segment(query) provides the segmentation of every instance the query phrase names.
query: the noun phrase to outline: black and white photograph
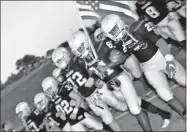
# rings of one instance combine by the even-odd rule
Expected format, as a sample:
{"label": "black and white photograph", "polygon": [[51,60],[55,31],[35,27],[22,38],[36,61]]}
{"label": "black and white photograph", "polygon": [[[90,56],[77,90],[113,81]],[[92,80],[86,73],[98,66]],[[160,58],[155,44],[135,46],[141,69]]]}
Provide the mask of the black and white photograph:
{"label": "black and white photograph", "polygon": [[186,131],[186,24],[186,0],[77,0],[65,1],[4,1],[1,1],[1,132],[12,132],[35,131],[40,132],[57,131],[61,132],[80,131],[98,131],[109,132],[126,131],[128,132],[133,131],[137,132],[142,131]]}

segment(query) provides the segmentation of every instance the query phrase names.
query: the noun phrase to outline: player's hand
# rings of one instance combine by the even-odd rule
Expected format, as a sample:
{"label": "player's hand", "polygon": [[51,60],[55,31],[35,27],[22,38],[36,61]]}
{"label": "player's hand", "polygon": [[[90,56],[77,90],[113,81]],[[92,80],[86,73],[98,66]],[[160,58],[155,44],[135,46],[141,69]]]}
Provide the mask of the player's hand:
{"label": "player's hand", "polygon": [[172,11],[177,5],[178,4],[174,1],[169,1],[171,2],[167,3],[167,7],[169,11]]}
{"label": "player's hand", "polygon": [[177,71],[177,67],[175,62],[174,61],[174,56],[170,54],[166,54],[168,55],[165,55],[165,59],[167,64],[166,69],[166,70],[168,73],[168,77],[172,79],[173,77]]}
{"label": "player's hand", "polygon": [[171,79],[172,79],[177,71],[177,67],[175,63],[173,62],[175,61],[166,61],[167,64],[166,69],[168,73],[168,77]]}
{"label": "player's hand", "polygon": [[97,68],[101,74],[102,74],[108,69],[104,66],[100,66]]}
{"label": "player's hand", "polygon": [[70,119],[75,120],[77,116],[77,114],[73,113],[70,115]]}
{"label": "player's hand", "polygon": [[85,84],[86,87],[92,87],[94,84],[94,78],[90,77]]}

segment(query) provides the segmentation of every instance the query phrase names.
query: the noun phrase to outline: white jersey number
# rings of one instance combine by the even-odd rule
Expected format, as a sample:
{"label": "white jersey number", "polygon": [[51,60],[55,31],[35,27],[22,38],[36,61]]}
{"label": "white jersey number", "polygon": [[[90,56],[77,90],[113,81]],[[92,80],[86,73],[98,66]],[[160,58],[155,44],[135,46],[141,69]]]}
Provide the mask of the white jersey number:
{"label": "white jersey number", "polygon": [[59,111],[64,112],[62,113],[70,114],[73,110],[73,109],[66,100],[63,100],[60,104],[56,105],[56,110]]}
{"label": "white jersey number", "polygon": [[145,24],[145,27],[149,32],[153,30],[154,28],[153,23],[151,22],[149,22]]}
{"label": "white jersey number", "polygon": [[113,48],[114,47],[111,41],[107,41],[106,44],[109,48]]}
{"label": "white jersey number", "polygon": [[[108,76],[112,74],[114,71],[113,69],[109,68],[106,70]],[[100,61],[99,64],[99,65],[104,66],[106,66],[106,63],[104,61]]]}
{"label": "white jersey number", "polygon": [[155,18],[159,17],[160,13],[154,8],[156,7],[151,6],[149,7],[145,10],[146,12],[150,17]]}
{"label": "white jersey number", "polygon": [[86,83],[87,79],[85,78],[83,78],[82,74],[79,73],[81,72],[76,72],[72,75],[72,79],[76,80],[76,81],[79,85],[80,86],[84,85]]}

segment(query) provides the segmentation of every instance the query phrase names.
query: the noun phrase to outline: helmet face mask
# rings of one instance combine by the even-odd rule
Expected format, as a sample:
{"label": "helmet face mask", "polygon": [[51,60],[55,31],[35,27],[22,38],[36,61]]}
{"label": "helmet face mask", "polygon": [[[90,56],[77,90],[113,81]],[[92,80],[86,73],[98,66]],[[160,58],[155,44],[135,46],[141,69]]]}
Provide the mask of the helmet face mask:
{"label": "helmet face mask", "polygon": [[45,94],[51,99],[55,98],[57,94],[58,90],[58,82],[52,77],[46,77],[42,82],[42,88]]}
{"label": "helmet face mask", "polygon": [[51,87],[45,90],[44,92],[48,97],[52,99],[56,97],[57,93],[57,88],[51,86]]}
{"label": "helmet face mask", "polygon": [[59,47],[61,48],[58,48],[54,51],[52,55],[52,59],[55,65],[60,68],[63,69],[65,69],[68,65],[71,59],[71,53],[65,48]]}
{"label": "helmet face mask", "polygon": [[101,28],[98,28],[94,33],[94,37],[96,42],[98,42],[103,41],[106,37],[104,33],[102,32]]}
{"label": "helmet face mask", "polygon": [[69,45],[73,54],[78,57],[83,58],[84,58],[89,54],[90,50],[89,42],[88,41],[85,34],[83,32],[79,31],[75,33],[69,43]]}
{"label": "helmet face mask", "polygon": [[127,29],[128,31],[128,26],[126,25],[125,24],[121,19],[119,16],[112,14],[110,15],[109,15],[102,20],[101,25],[102,30],[103,30],[108,37],[115,41],[119,41],[123,39],[123,37],[125,37],[128,32]]}
{"label": "helmet face mask", "polygon": [[35,95],[34,99],[34,103],[36,107],[39,111],[44,111],[47,106],[49,102],[49,100],[45,94],[43,93],[39,93]]}
{"label": "helmet face mask", "polygon": [[63,76],[61,74],[61,69],[59,68],[57,68],[53,70],[53,76],[57,81],[62,83],[64,80]]}
{"label": "helmet face mask", "polygon": [[61,83],[65,80],[64,79],[62,75],[60,75],[56,77],[56,80]]}

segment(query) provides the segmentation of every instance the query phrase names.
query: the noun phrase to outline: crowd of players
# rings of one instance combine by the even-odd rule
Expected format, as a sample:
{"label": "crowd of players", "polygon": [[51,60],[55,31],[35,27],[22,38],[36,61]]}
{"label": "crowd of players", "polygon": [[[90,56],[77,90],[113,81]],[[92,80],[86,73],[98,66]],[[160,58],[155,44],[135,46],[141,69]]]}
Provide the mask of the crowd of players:
{"label": "crowd of players", "polygon": [[109,107],[117,110],[123,112],[128,109],[132,115],[136,118],[141,127],[145,131],[152,131],[151,126],[147,112],[159,115],[163,120],[162,128],[168,127],[172,113],[163,110],[144,100],[137,94],[134,84],[134,80],[139,80],[144,84],[143,73],[146,79],[155,90],[160,98],[173,110],[181,116],[185,118],[186,112],[186,108],[173,93],[168,83],[168,78],[173,79],[181,85],[185,87],[185,69],[176,61],[174,56],[169,51],[168,44],[175,42],[181,48],[186,48],[185,31],[184,32],[185,24],[182,19],[185,19],[185,5],[182,1],[168,0],[170,1],[158,0],[137,0],[136,4],[137,10],[140,20],[128,25],[116,14],[112,14],[108,15],[100,21],[100,27],[95,31],[94,36],[96,43],[90,43],[84,31],[78,31],[74,33],[68,44],[54,50],[52,54],[52,59],[57,68],[53,71],[52,76],[44,78],[41,85],[44,92],[36,94],[34,98],[35,109],[32,112],[28,102],[20,102],[16,107],[15,111],[19,119],[21,119],[26,131],[38,131],[42,132],[49,131],[85,131],[89,130],[106,131],[122,131],[112,114]]}

